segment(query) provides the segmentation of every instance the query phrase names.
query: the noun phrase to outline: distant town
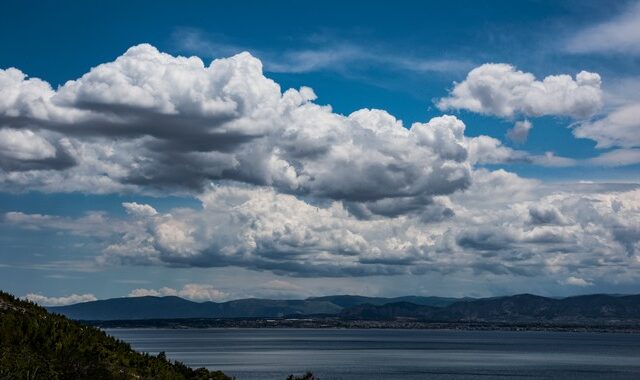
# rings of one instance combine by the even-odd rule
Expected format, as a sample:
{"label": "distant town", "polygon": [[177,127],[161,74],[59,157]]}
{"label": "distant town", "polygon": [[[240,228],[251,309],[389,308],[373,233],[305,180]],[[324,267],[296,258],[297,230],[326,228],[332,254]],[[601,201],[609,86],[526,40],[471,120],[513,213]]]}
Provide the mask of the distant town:
{"label": "distant town", "polygon": [[430,322],[408,319],[386,320],[347,320],[336,317],[299,318],[291,317],[289,318],[239,318],[205,319],[118,320],[110,321],[83,321],[83,323],[106,329],[117,328],[162,328],[173,329],[196,328],[304,328],[315,329],[322,328],[345,329],[414,329],[497,331],[552,331],[575,332],[611,332],[640,333],[640,323],[634,324],[583,324],[527,323],[520,324],[489,322]]}

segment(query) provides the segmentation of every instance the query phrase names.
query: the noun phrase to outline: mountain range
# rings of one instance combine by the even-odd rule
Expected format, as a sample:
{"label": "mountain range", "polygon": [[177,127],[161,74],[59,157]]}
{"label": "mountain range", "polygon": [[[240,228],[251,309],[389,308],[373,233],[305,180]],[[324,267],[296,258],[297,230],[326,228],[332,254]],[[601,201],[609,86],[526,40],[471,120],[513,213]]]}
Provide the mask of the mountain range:
{"label": "mountain range", "polygon": [[467,321],[471,322],[564,323],[631,322],[640,322],[640,295],[621,296],[601,294],[577,296],[559,299],[544,297],[528,294],[522,294],[511,296],[469,300],[453,303],[444,307],[436,307],[424,305],[417,305],[405,302],[376,305],[363,304],[341,311],[340,316],[346,319],[385,320],[400,318],[411,318],[431,321],[452,322]]}
{"label": "mountain range", "polygon": [[390,298],[343,295],[316,297],[300,300],[245,299],[223,302],[195,302],[173,296],[159,297],[148,296],[106,299],[65,306],[49,307],[48,310],[78,320],[130,320],[196,318],[239,318],[330,317],[351,320],[379,320],[412,319],[426,321],[451,322],[463,321],[535,323],[539,322],[562,323],[619,322],[640,322],[640,295],[616,295],[598,294],[559,298],[544,297],[528,294],[486,298],[456,298],[411,296]]}
{"label": "mountain range", "polygon": [[249,298],[218,303],[214,302],[194,302],[175,296],[156,297],[152,296],[116,298],[81,303],[65,306],[51,307],[47,310],[78,320],[116,320],[149,319],[199,318],[272,318],[290,315],[337,315],[344,310],[361,304],[380,305],[399,302],[411,302],[411,304],[443,307],[459,301],[455,298],[429,297],[412,296],[392,298],[370,297],[346,295],[329,296],[309,298],[304,300],[280,300]]}

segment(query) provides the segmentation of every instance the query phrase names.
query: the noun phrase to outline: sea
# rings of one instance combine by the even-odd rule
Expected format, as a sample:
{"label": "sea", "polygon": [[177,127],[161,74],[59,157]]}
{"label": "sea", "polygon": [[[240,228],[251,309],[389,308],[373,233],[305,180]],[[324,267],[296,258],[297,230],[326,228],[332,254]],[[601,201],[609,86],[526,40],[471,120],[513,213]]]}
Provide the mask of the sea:
{"label": "sea", "polygon": [[180,361],[190,366],[221,370],[239,380],[284,380],[290,374],[301,374],[310,370],[319,380],[449,379],[640,379],[640,334],[576,332],[422,330],[378,329],[266,329],[229,328],[217,329],[119,329],[106,329],[107,333],[131,344],[135,350],[155,354],[163,350],[170,359]]}

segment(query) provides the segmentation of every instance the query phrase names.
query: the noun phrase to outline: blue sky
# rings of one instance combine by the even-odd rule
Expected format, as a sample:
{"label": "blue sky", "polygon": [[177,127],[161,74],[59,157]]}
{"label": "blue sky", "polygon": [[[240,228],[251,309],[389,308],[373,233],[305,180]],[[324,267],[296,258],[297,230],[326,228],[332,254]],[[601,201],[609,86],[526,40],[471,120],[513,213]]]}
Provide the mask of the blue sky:
{"label": "blue sky", "polygon": [[[130,4],[8,1],[1,15],[0,69],[16,68],[27,76],[3,82],[7,104],[0,103],[0,236],[0,288],[22,295],[37,294],[48,304],[135,294],[178,294],[200,300],[254,296],[293,297],[348,292],[376,295],[420,294],[485,296],[523,291],[554,295],[604,291],[638,292],[639,227],[635,212],[640,159],[636,112],[640,112],[640,7],[636,2],[570,1],[325,2],[314,4],[298,2],[134,2]],[[167,76],[176,56],[198,56],[206,68],[214,58],[226,62],[205,73],[182,71]],[[272,116],[285,102],[268,78],[285,90],[296,89],[295,112]],[[228,90],[213,80],[206,90],[198,84],[218,74],[242,85]],[[327,224],[318,226],[307,219],[316,206]],[[507,138],[523,122],[530,123],[518,138]],[[40,78],[52,87],[47,90],[29,79]],[[246,50],[254,58],[229,59]],[[274,209],[263,211],[261,202],[272,202]],[[180,84],[188,82],[197,90],[181,90]],[[546,82],[548,76],[563,76],[557,83]],[[113,63],[103,71],[91,70],[99,65]],[[262,72],[252,72],[255,62],[262,64]],[[411,136],[392,130],[396,127],[411,131]],[[121,93],[122,78],[132,81]],[[371,236],[385,237],[371,244]]]}

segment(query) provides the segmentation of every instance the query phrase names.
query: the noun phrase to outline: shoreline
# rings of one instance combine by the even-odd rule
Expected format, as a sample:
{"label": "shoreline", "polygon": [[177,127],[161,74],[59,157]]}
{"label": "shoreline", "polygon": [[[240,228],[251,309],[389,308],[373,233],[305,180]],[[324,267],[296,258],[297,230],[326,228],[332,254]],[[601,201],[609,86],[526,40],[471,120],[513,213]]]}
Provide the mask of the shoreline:
{"label": "shoreline", "polygon": [[182,319],[91,321],[78,321],[82,323],[104,329],[116,329],[120,328],[139,329],[267,329],[349,329],[365,330],[378,329],[403,330],[440,330],[463,331],[528,331],[551,332],[588,332],[640,334],[640,323],[600,324],[540,323],[472,322],[439,322],[417,321],[382,321],[360,320],[300,319]]}

